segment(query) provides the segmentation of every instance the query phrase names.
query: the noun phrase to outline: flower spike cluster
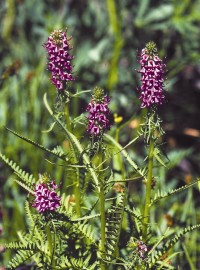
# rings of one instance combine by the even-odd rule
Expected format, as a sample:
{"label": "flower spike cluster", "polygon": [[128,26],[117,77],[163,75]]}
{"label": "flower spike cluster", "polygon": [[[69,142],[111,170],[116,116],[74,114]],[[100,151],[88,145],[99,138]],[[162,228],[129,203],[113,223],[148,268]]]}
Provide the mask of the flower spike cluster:
{"label": "flower spike cluster", "polygon": [[70,46],[69,41],[68,37],[67,39],[66,32],[59,30],[57,30],[52,33],[48,38],[48,40],[44,45],[48,53],[48,59],[49,61],[48,68],[52,75],[51,81],[55,86],[58,90],[64,90],[66,86],[66,83],[74,80],[74,79],[72,75],[72,67],[71,62],[74,57],[69,55]]}
{"label": "flower spike cluster", "polygon": [[156,44],[153,42],[149,42],[146,46],[142,51],[141,55],[139,57],[139,62],[141,65],[141,69],[137,71],[141,74],[141,80],[142,84],[140,88],[141,94],[140,98],[142,103],[141,104],[141,108],[148,108],[152,106],[152,105],[163,104],[165,97],[163,90],[163,86],[164,80],[163,76],[165,72],[164,73],[165,64],[163,64],[162,60],[158,57],[157,53]]}
{"label": "flower spike cluster", "polygon": [[48,185],[45,183],[41,183],[36,185],[34,194],[35,198],[33,205],[33,207],[37,209],[39,213],[45,212],[48,211],[53,211],[57,209],[60,205],[60,201],[61,199],[57,194],[55,190],[57,187],[57,186],[53,180],[50,185]]}
{"label": "flower spike cluster", "polygon": [[108,107],[108,105],[110,102],[110,98],[106,95],[104,95],[104,90],[97,87],[96,87],[93,92],[92,98],[90,102],[87,107],[86,111],[88,111],[89,112],[87,129],[88,133],[96,137],[101,137],[105,131],[110,129],[110,111]]}

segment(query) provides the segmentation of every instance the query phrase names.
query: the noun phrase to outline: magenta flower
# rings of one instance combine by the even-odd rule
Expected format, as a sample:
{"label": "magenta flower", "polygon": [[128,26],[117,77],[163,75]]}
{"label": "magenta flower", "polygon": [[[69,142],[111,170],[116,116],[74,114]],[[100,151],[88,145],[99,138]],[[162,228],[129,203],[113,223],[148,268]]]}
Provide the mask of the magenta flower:
{"label": "magenta flower", "polygon": [[98,137],[102,136],[105,131],[110,129],[110,118],[109,120],[110,115],[110,111],[108,107],[109,101],[110,103],[110,98],[106,95],[104,95],[104,91],[103,90],[99,88],[95,88],[92,97],[92,99],[88,105],[86,111],[88,111],[89,112],[87,130],[89,134]]}
{"label": "magenta flower", "polygon": [[70,46],[69,42],[70,38],[68,39],[66,35],[66,32],[59,30],[58,31],[54,31],[48,38],[48,40],[44,45],[48,53],[48,59],[49,61],[48,68],[52,75],[51,82],[56,86],[57,90],[64,90],[66,87],[66,83],[70,81],[73,81],[74,79],[72,75],[72,67],[71,62],[73,58],[74,57],[69,55]]}
{"label": "magenta flower", "polygon": [[163,76],[164,74],[164,68],[165,66],[162,61],[158,56],[156,52],[157,51],[156,46],[154,42],[149,42],[146,46],[142,51],[141,55],[139,57],[139,62],[141,65],[141,69],[138,71],[141,75],[141,79],[142,84],[140,88],[141,94],[140,98],[142,103],[141,104],[141,108],[145,108],[146,107],[148,108],[152,106],[152,105],[163,104],[165,97],[163,90],[163,86],[164,80]]}
{"label": "magenta flower", "polygon": [[57,186],[54,181],[52,181],[50,186],[49,186],[45,183],[41,183],[36,185],[35,192],[34,197],[35,195],[35,201],[34,199],[33,207],[37,209],[39,213],[40,212],[53,211],[57,209],[60,205],[60,201],[61,199],[54,190],[58,187]]}
{"label": "magenta flower", "polygon": [[138,245],[137,248],[138,254],[141,259],[144,259],[147,252],[148,252],[148,248],[147,247],[142,241],[138,241]]}

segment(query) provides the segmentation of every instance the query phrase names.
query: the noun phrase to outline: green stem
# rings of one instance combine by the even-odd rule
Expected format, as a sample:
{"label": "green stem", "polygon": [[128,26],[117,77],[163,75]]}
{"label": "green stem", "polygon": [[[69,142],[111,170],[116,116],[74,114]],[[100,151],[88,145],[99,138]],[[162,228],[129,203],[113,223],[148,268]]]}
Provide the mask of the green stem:
{"label": "green stem", "polygon": [[[121,155],[120,153],[117,153],[118,149],[119,148],[115,147],[116,149],[117,157],[117,161],[119,168],[115,168],[118,169],[120,169],[121,173],[121,178],[124,179],[125,177],[125,172],[122,160]],[[117,126],[115,137],[116,142],[119,143],[119,134],[120,130]]]}
{"label": "green stem", "polygon": [[[75,195],[76,209],[77,216],[80,217],[81,215],[80,198],[79,181],[79,170],[80,169],[76,168],[76,176],[73,180],[74,194]],[[68,103],[65,104],[65,109],[66,121],[67,129],[70,131],[68,132],[72,132],[71,123],[69,113],[69,108]],[[76,158],[76,154],[73,150],[74,160],[76,164],[78,161],[77,156]]]}
{"label": "green stem", "polygon": [[[105,196],[104,192],[103,181],[101,181],[100,186],[100,209],[101,225],[101,247],[100,245],[101,257],[103,259],[105,259],[105,240],[106,242],[105,235],[105,228],[106,224],[105,211]],[[106,268],[105,262],[101,261],[101,270],[105,270]]]}
{"label": "green stem", "polygon": [[71,133],[71,123],[69,113],[69,107],[68,103],[65,103],[65,110],[66,122],[67,128]]}
{"label": "green stem", "polygon": [[80,199],[79,183],[79,170],[80,169],[76,168],[76,183],[73,184],[75,184],[74,186],[74,190],[76,205],[76,212],[78,217],[82,216],[81,215]]}
{"label": "green stem", "polygon": [[[100,202],[100,214],[101,230],[100,228],[101,234],[100,250],[100,254],[102,261],[101,259],[100,268],[102,270],[106,270],[106,265],[104,261],[103,261],[105,258],[105,250],[106,252],[105,245],[106,241],[105,232],[106,223],[105,208],[105,200],[104,185],[103,174],[102,176],[100,172],[99,182],[100,186],[99,198]],[[101,148],[100,146],[99,159],[99,164],[101,164],[103,159],[103,153],[101,152]],[[103,167],[103,165],[100,166]]]}
{"label": "green stem", "polygon": [[154,148],[154,141],[152,137],[150,140],[149,150],[148,161],[148,171],[146,187],[146,193],[144,209],[144,216],[143,231],[142,233],[143,237],[144,242],[147,238],[147,232],[149,220],[150,208],[151,191],[152,187],[152,178],[153,166]]}
{"label": "green stem", "polygon": [[[122,227],[124,211],[125,206],[126,202],[126,199],[124,199],[123,208],[120,221],[119,230],[118,236],[117,243],[114,256],[115,256],[115,258],[119,257],[119,239]],[[117,154],[117,158],[118,168],[116,169],[119,169],[121,173],[121,179],[125,179],[125,172],[122,160],[121,154],[119,153]],[[116,142],[119,143],[119,134],[120,130],[117,126],[115,137]],[[118,152],[118,148],[116,147],[115,146],[116,152],[116,153]]]}

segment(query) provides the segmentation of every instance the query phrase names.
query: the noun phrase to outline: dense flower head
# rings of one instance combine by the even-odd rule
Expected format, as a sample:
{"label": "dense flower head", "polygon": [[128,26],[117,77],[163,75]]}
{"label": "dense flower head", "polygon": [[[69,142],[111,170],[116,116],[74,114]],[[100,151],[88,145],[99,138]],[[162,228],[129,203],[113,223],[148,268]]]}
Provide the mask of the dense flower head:
{"label": "dense flower head", "polygon": [[89,134],[98,137],[98,136],[102,136],[105,131],[110,129],[110,111],[108,107],[108,105],[110,102],[110,98],[106,95],[104,95],[104,91],[100,88],[96,87],[94,90],[91,101],[90,102],[87,107],[86,111],[88,111],[89,112],[87,130]]}
{"label": "dense flower head", "polygon": [[140,259],[145,260],[147,256],[148,252],[148,248],[146,244],[142,241],[140,240],[136,240],[132,237],[131,237],[128,243],[128,245],[127,245],[131,252],[131,254],[132,254],[136,255],[140,257]]}
{"label": "dense flower head", "polygon": [[73,58],[74,57],[69,55],[70,46],[69,41],[72,38],[67,38],[66,32],[59,30],[55,30],[48,38],[48,40],[44,45],[48,53],[48,59],[49,61],[48,68],[52,75],[51,82],[56,86],[57,90],[64,90],[66,86],[66,82],[73,81],[74,79],[72,75],[72,67],[71,62]]}
{"label": "dense flower head", "polygon": [[144,259],[146,254],[148,250],[147,246],[141,241],[138,241],[137,245],[137,249],[139,257],[142,259]]}
{"label": "dense flower head", "polygon": [[40,183],[36,185],[34,194],[35,198],[33,205],[33,207],[37,209],[39,213],[40,212],[53,211],[57,209],[60,205],[60,201],[61,199],[57,194],[55,190],[57,187],[57,186],[54,181],[52,181],[49,186],[47,183]]}
{"label": "dense flower head", "polygon": [[158,58],[156,46],[154,42],[149,42],[146,46],[142,51],[138,61],[140,62],[141,68],[141,69],[137,71],[141,74],[141,80],[142,84],[140,88],[141,94],[140,98],[142,103],[141,104],[141,108],[145,108],[146,107],[148,108],[152,106],[152,105],[163,104],[165,97],[163,90],[164,77],[163,79],[165,65],[159,57]]}

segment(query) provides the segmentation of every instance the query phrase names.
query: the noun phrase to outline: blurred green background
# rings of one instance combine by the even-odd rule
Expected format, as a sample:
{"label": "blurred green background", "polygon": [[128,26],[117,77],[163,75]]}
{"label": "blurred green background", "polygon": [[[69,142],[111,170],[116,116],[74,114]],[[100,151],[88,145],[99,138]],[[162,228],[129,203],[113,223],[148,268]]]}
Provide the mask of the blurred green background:
{"label": "blurred green background", "polygon": [[[111,108],[113,112],[123,117],[123,124],[134,115],[134,119],[120,131],[120,141],[123,146],[136,134],[138,126],[142,118],[138,96],[139,77],[135,70],[139,68],[137,61],[137,50],[144,48],[146,42],[153,40],[157,45],[160,57],[164,59],[167,66],[166,90],[167,102],[160,110],[160,115],[163,120],[163,127],[166,131],[163,148],[171,161],[169,165],[170,171],[163,169],[158,169],[159,176],[158,187],[163,189],[176,188],[195,180],[200,172],[200,109],[200,0],[173,0],[169,1],[143,0],[100,0],[86,1],[60,0],[1,0],[0,7],[0,150],[37,177],[39,173],[47,172],[54,178],[59,179],[63,178],[63,171],[54,167],[44,160],[44,153],[23,142],[5,130],[6,126],[48,147],[55,147],[64,137],[58,132],[45,133],[41,131],[47,130],[52,122],[43,104],[43,96],[46,91],[52,104],[56,101],[56,90],[50,82],[46,64],[46,53],[42,45],[46,41],[49,34],[56,29],[68,29],[68,36],[72,35],[74,73],[76,81],[71,88],[81,90],[92,89],[97,85],[107,90],[112,97]],[[0,212],[1,239],[4,241],[16,239],[16,231],[24,228],[24,221],[23,206],[26,194],[14,182],[10,171],[4,163],[0,161],[0,197],[1,201]],[[163,229],[171,219],[171,225],[180,227],[194,223],[200,222],[199,199],[199,191],[196,186],[194,189],[172,198],[161,205],[157,212],[152,214],[152,222],[158,222]],[[177,258],[177,264],[181,265],[182,269],[200,269],[200,239],[197,232],[193,232],[190,236],[186,236],[185,245],[179,244],[176,249],[186,252],[187,256],[181,253]],[[133,148],[129,149],[130,155],[142,165],[145,154],[142,140]],[[71,105],[71,115],[76,116],[85,111],[89,97],[85,95],[82,99]],[[6,252],[0,259],[5,265],[12,253]],[[138,205],[140,201],[140,196],[136,194],[132,204]],[[134,190],[140,189],[136,186]]]}

